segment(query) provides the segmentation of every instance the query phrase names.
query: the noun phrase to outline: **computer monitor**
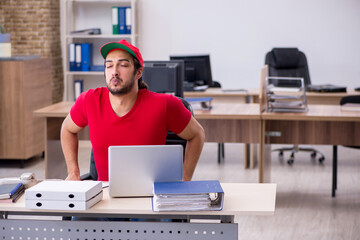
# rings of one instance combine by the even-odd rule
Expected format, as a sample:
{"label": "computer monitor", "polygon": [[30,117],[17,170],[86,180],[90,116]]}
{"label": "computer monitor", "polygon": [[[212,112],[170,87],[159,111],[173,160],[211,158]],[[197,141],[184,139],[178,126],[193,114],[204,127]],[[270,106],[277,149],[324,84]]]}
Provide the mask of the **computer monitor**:
{"label": "computer monitor", "polygon": [[170,93],[183,98],[183,94],[184,90],[183,91],[184,79],[184,61],[180,60],[170,60],[165,61],[144,61],[143,76],[142,74],[143,79],[148,85],[150,91],[161,93]]}
{"label": "computer monitor", "polygon": [[170,60],[183,60],[185,64],[185,82],[188,83],[192,83],[196,86],[201,86],[206,85],[210,87],[213,85],[212,74],[211,75],[210,55],[186,55],[180,56],[182,55],[176,55],[178,56],[172,55],[174,56],[170,56]]}

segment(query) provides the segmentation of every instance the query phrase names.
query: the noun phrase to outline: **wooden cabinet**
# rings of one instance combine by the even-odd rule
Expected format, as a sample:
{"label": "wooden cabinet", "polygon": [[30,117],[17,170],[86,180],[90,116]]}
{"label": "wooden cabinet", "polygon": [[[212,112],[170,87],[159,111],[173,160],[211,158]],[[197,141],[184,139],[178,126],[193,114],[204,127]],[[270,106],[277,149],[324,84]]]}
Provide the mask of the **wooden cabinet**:
{"label": "wooden cabinet", "polygon": [[52,103],[51,84],[51,60],[31,57],[25,57],[20,60],[12,60],[12,58],[5,60],[0,59],[0,159],[27,159],[44,151],[45,147],[44,137],[45,135],[45,127],[42,120],[33,116],[33,111],[51,104]]}

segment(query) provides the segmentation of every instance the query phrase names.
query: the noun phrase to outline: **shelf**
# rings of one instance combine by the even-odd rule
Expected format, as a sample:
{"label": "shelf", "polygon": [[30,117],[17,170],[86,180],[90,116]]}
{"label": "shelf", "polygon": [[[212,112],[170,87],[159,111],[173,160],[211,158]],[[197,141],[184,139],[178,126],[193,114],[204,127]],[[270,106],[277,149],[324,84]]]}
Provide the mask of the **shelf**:
{"label": "shelf", "polygon": [[[61,28],[63,66],[64,76],[64,101],[74,101],[74,81],[79,79],[83,80],[83,91],[104,86],[103,81],[98,81],[99,77],[103,77],[104,71],[69,71],[69,44],[74,43],[78,44],[83,43],[87,43],[92,44],[92,65],[103,65],[103,59],[99,51],[102,45],[108,42],[113,42],[125,39],[137,47],[140,38],[138,30],[139,21],[138,17],[140,0],[60,0],[61,14]],[[132,11],[131,16],[131,34],[113,34],[112,15],[112,7],[131,7]],[[70,34],[73,31],[94,28],[100,28],[102,34],[92,34],[78,33]]]}
{"label": "shelf", "polygon": [[119,35],[107,34],[94,35],[78,34],[76,35],[74,34],[70,35],[66,35],[66,38],[69,39],[76,39],[80,38],[85,39],[83,38],[92,39],[99,39],[104,38],[102,39],[115,38],[128,38],[137,37],[137,35],[135,34],[117,34]]}
{"label": "shelf", "polygon": [[67,71],[66,74],[71,75],[86,75],[90,76],[93,75],[95,76],[100,75],[104,75],[104,72],[102,71],[87,71],[89,72],[85,71]]}
{"label": "shelf", "polygon": [[[99,3],[99,0],[67,0],[68,2],[81,3]],[[123,3],[131,3],[131,0],[102,0],[101,3],[120,3],[118,2]]]}

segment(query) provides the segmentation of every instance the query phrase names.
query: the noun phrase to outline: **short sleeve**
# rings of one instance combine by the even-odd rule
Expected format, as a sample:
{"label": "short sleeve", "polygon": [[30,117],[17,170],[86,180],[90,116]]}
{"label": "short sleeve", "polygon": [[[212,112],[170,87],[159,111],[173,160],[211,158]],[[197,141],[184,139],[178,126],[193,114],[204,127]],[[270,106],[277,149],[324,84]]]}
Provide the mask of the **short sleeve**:
{"label": "short sleeve", "polygon": [[82,127],[84,127],[88,125],[88,121],[86,111],[86,96],[87,92],[83,92],[76,100],[70,111],[70,114],[71,118],[77,126]]}
{"label": "short sleeve", "polygon": [[181,101],[181,100],[175,97],[170,95],[167,99],[167,117],[168,121],[167,123],[168,129],[176,134],[178,134],[182,132],[188,124],[191,118],[191,113],[184,105]]}

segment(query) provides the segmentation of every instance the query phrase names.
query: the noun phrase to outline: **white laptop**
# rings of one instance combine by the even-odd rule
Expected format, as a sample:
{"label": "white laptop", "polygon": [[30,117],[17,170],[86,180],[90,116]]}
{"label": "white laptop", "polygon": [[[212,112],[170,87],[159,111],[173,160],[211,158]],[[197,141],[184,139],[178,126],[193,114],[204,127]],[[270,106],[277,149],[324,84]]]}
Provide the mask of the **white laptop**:
{"label": "white laptop", "polygon": [[153,182],[176,181],[182,181],[183,171],[183,147],[180,145],[147,145],[145,146],[110,146],[108,150],[109,168],[109,193],[111,197],[136,197],[153,196]]}

